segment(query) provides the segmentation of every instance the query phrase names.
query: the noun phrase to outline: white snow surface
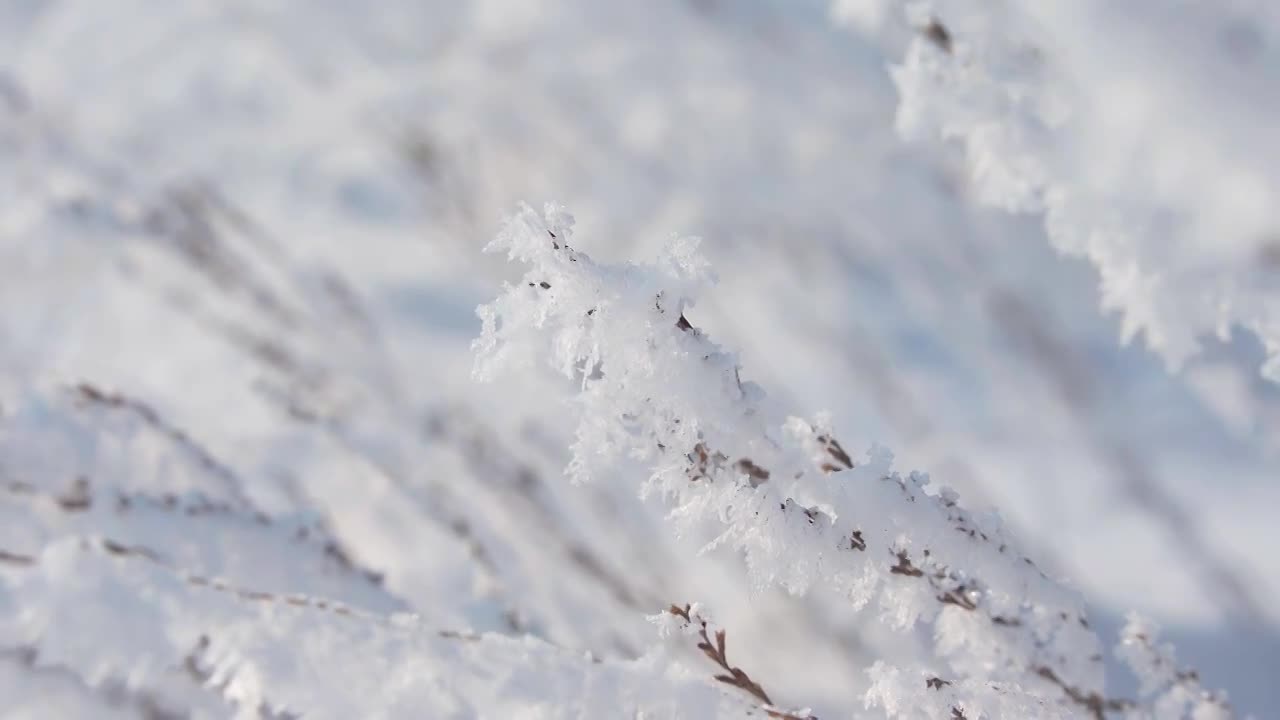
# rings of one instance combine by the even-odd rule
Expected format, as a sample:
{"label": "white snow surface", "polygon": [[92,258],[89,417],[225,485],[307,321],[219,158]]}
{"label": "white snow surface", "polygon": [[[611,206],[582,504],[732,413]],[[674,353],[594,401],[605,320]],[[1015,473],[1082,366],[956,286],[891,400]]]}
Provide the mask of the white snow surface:
{"label": "white snow surface", "polygon": [[[992,598],[1043,630],[1034,607],[1087,612],[1092,630],[1044,645],[1106,654],[1105,668],[1052,666],[1112,695],[1147,699],[1151,717],[1212,716],[1168,669],[1194,666],[1205,688],[1225,690],[1239,716],[1271,717],[1280,705],[1274,670],[1280,663],[1279,384],[1280,17],[1268,2],[759,0],[523,1],[0,0],[0,717],[760,718],[762,704],[711,677],[720,671],[684,634],[661,640],[645,617],[697,600],[727,633],[730,659],[766,688],[779,709],[807,708],[817,717],[1065,716],[1082,711],[1008,669],[1043,646],[1011,644],[894,579],[888,553],[854,565],[795,517],[814,507],[836,528],[853,516],[888,538],[901,527],[935,528],[909,548],[938,547],[948,564],[981,569]],[[850,480],[897,471],[903,483],[854,494],[813,474],[780,473],[749,493],[728,482],[689,488],[686,468],[636,438],[688,443],[700,428],[734,456],[800,471],[827,431],[858,461]],[[953,487],[966,514],[1045,571],[1030,585],[986,551],[944,543],[933,505],[901,509],[898,486],[934,499]],[[568,220],[519,207],[561,201],[576,217],[571,244],[600,276],[557,275],[521,233]],[[646,348],[705,349],[650,314],[684,312],[715,361],[714,375],[646,375]],[[607,299],[618,322],[582,332],[576,315]],[[481,251],[497,236],[542,275]],[[946,28],[949,50],[921,33],[931,20]],[[698,416],[710,424],[679,430],[655,421]],[[473,382],[476,338],[491,382]],[[482,329],[478,306],[514,321]],[[723,419],[742,400],[753,408],[740,425]],[[733,508],[766,511],[767,533]],[[954,684],[935,690],[924,682],[945,670]]]}

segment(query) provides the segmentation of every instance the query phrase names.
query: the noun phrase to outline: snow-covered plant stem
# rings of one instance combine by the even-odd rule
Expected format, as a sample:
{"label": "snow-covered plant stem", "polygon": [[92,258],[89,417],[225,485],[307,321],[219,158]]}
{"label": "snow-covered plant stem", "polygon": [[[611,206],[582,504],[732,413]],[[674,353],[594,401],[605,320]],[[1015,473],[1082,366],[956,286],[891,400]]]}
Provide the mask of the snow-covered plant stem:
{"label": "snow-covered plant stem", "polygon": [[572,217],[550,205],[542,212],[523,207],[489,247],[530,266],[522,281],[479,310],[485,326],[476,344],[478,378],[544,357],[578,384],[579,423],[569,473],[578,483],[619,476],[628,462],[649,468],[639,490],[665,496],[677,527],[715,521],[721,532],[712,545],[730,545],[743,553],[756,586],[779,586],[797,595],[822,582],[848,597],[853,607],[875,606],[882,621],[899,630],[931,623],[936,641],[930,667],[896,668],[879,663],[869,670],[873,682],[866,701],[895,718],[1102,717],[1106,712],[1136,707],[1104,696],[1102,646],[1089,624],[1080,596],[1041,572],[992,517],[962,507],[953,491],[931,485],[925,474],[894,472],[891,452],[878,446],[856,459],[836,440],[828,419],[771,418],[761,388],[741,379],[737,358],[713,342],[687,318],[686,311],[714,279],[691,239],[677,239],[653,265],[603,265],[571,246]]}
{"label": "snow-covered plant stem", "polygon": [[1012,212],[1041,215],[1048,240],[1062,253],[1089,260],[1098,270],[1103,308],[1120,312],[1124,340],[1141,335],[1175,369],[1197,354],[1208,335],[1227,340],[1236,327],[1256,335],[1266,354],[1261,374],[1280,382],[1280,295],[1274,282],[1277,173],[1275,127],[1274,65],[1244,61],[1228,38],[1233,28],[1250,28],[1261,48],[1280,18],[1271,3],[1116,3],[1105,0],[1077,0],[1065,3],[1021,3],[998,0],[889,0],[875,3],[888,18],[893,7],[918,33],[891,71],[900,96],[896,125],[906,139],[952,143],[962,151],[969,175],[968,190],[977,201]]}

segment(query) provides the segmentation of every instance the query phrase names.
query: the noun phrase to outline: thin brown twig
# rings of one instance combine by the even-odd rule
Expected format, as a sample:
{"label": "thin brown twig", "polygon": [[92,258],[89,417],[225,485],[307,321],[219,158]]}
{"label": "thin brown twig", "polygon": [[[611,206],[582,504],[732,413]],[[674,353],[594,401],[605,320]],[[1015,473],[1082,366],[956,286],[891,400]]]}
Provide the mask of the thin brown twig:
{"label": "thin brown twig", "polygon": [[763,709],[768,716],[777,720],[818,720],[815,716],[777,709],[768,694],[759,683],[753,680],[740,668],[731,664],[727,658],[725,630],[721,629],[714,630],[714,642],[710,634],[708,621],[692,611],[692,606],[687,604],[682,607],[673,604],[667,609],[668,613],[683,620],[688,626],[697,626],[701,640],[696,647],[707,657],[718,665],[725,672],[714,676],[715,680],[747,692],[764,706]]}

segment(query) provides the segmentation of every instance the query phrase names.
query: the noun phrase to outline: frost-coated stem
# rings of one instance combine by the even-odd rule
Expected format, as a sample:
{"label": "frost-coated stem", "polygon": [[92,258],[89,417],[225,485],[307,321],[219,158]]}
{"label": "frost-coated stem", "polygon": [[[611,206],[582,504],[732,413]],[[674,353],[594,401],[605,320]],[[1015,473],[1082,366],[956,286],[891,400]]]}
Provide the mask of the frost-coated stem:
{"label": "frost-coated stem", "polygon": [[687,318],[686,311],[714,279],[691,239],[678,240],[652,265],[601,265],[572,247],[572,217],[550,205],[542,213],[523,207],[489,247],[531,266],[522,281],[479,310],[484,330],[476,342],[478,378],[544,358],[578,384],[579,425],[569,473],[579,483],[613,475],[627,462],[641,462],[650,472],[639,490],[668,498],[675,523],[719,522],[722,532],[712,545],[727,544],[743,552],[754,583],[801,594],[817,583],[829,584],[859,608],[875,603],[882,621],[903,631],[923,622],[933,625],[935,659],[946,671],[913,670],[919,681],[903,683],[903,671],[876,665],[867,701],[896,717],[934,716],[941,698],[954,717],[1086,716],[1129,707],[1104,698],[1102,645],[1088,623],[1080,596],[1047,576],[1020,552],[994,516],[979,516],[962,507],[954,491],[933,486],[921,472],[903,476],[892,469],[892,453],[876,446],[857,460],[835,438],[827,419],[768,418],[761,389],[741,379],[736,357],[714,343]]}

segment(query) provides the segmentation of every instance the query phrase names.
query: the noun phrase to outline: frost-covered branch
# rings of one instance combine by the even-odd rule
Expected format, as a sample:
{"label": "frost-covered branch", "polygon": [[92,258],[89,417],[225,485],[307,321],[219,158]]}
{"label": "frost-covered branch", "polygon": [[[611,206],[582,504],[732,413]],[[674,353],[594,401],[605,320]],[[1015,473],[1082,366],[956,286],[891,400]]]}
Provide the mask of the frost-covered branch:
{"label": "frost-covered branch", "polygon": [[1116,3],[1094,0],[1060,3],[1028,3],[963,0],[872,0],[883,20],[895,16],[918,31],[892,74],[901,96],[896,124],[906,138],[951,142],[962,149],[974,193],[981,202],[1013,212],[1041,214],[1049,240],[1060,252],[1089,260],[1099,271],[1103,308],[1121,311],[1125,340],[1144,333],[1147,344],[1176,368],[1199,351],[1203,335],[1226,339],[1237,326],[1257,335],[1266,353],[1262,374],[1280,382],[1280,289],[1275,282],[1280,217],[1273,199],[1280,185],[1275,128],[1274,64],[1260,52],[1280,31],[1280,16],[1266,3]]}
{"label": "frost-covered branch", "polygon": [[1177,666],[1173,645],[1159,641],[1159,627],[1153,622],[1132,614],[1122,631],[1116,654],[1139,678],[1143,703],[1131,703],[1131,716],[1140,720],[1189,717],[1195,720],[1221,720],[1232,717],[1232,710],[1224,695],[1205,688],[1201,685],[1198,673]]}
{"label": "frost-covered branch", "polygon": [[245,482],[237,473],[142,401],[82,383],[69,390],[51,393],[31,392],[17,399],[0,420],[0,511],[7,522],[3,542],[5,552],[30,557],[62,538],[91,536],[109,538],[119,545],[141,549],[190,573],[277,592],[305,592],[384,612],[402,609],[404,604],[383,588],[380,573],[362,566],[318,518],[304,513],[268,514],[249,499]]}
{"label": "frost-covered branch", "polygon": [[687,318],[686,311],[712,278],[693,241],[678,239],[654,265],[603,266],[572,247],[572,217],[552,205],[542,213],[523,208],[490,247],[531,266],[524,279],[480,311],[485,327],[476,344],[478,377],[535,361],[541,353],[579,385],[580,418],[570,472],[575,481],[591,482],[637,461],[650,469],[639,490],[667,497],[677,527],[712,521],[721,525],[715,544],[742,550],[757,586],[778,585],[797,595],[822,582],[848,596],[855,608],[875,604],[884,623],[903,630],[926,622],[934,627],[936,659],[946,671],[928,673],[909,702],[883,689],[900,677],[881,668],[868,701],[902,718],[935,706],[940,695],[965,694],[947,701],[966,717],[999,717],[1011,704],[1037,708],[1036,714],[1095,714],[1120,706],[1103,699],[1101,647],[1077,594],[1044,575],[992,517],[963,509],[954,491],[933,486],[923,473],[897,474],[889,451],[876,447],[856,461],[834,437],[829,420],[774,419],[758,386],[742,380],[735,357],[715,344]]}
{"label": "frost-covered branch", "polygon": [[[410,615],[380,615],[313,598],[280,595],[186,576],[144,552],[99,539],[79,538],[62,540],[20,563],[0,565],[0,653],[17,652],[32,671],[69,671],[97,686],[186,688],[222,699],[236,709],[237,717],[302,716],[313,718],[390,717],[656,717],[741,718],[741,705],[653,655],[636,661],[597,660],[535,639],[439,630]],[[226,716],[225,704],[209,714]]]}
{"label": "frost-covered branch", "polygon": [[68,715],[106,717],[104,707],[167,716],[188,713],[204,716],[344,718],[357,717],[512,717],[527,712],[545,716],[738,718],[753,706],[716,688],[659,655],[624,661],[602,660],[531,637],[513,638],[434,626],[404,612],[406,605],[312,513],[265,511],[253,500],[250,480],[148,404],[127,395],[82,383],[58,393],[32,391],[7,399],[0,420],[0,638],[0,691],[16,708],[60,698]]}

